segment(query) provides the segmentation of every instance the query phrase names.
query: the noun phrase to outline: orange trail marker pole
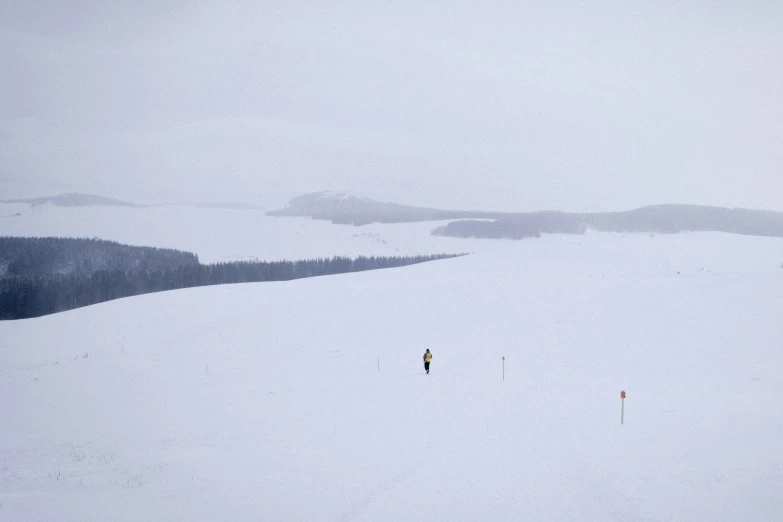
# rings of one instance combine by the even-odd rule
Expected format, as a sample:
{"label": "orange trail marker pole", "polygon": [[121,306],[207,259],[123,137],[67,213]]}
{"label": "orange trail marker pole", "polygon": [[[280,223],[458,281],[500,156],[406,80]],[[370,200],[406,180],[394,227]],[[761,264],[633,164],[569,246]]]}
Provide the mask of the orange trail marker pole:
{"label": "orange trail marker pole", "polygon": [[505,358],[503,355],[502,360],[502,368],[503,382],[504,380],[504,364]]}
{"label": "orange trail marker pole", "polygon": [[621,425],[623,424],[624,418],[624,400],[626,397],[626,393],[625,391],[621,391]]}

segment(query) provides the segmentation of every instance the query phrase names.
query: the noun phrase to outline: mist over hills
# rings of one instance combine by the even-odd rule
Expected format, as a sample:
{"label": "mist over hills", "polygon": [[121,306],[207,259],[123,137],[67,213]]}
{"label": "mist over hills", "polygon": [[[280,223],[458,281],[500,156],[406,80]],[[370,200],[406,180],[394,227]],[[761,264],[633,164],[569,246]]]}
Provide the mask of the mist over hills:
{"label": "mist over hills", "polygon": [[300,196],[291,200],[285,208],[266,212],[271,216],[298,216],[330,221],[337,224],[350,224],[358,226],[373,223],[397,223],[423,221],[457,220],[434,229],[432,234],[457,237],[494,238],[518,239],[539,236],[543,233],[556,234],[583,234],[588,229],[613,232],[672,233],[691,231],[713,231],[747,235],[783,237],[783,212],[678,204],[652,205],[628,211],[596,213],[572,213],[553,211],[506,213],[482,211],[446,210],[409,206],[356,197],[345,193],[319,192]]}

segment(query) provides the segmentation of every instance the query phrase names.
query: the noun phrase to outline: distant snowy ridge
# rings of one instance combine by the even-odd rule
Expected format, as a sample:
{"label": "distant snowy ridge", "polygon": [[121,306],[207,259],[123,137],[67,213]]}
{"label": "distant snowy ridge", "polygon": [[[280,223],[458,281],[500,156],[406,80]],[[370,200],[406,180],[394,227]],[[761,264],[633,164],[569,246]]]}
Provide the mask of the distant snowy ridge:
{"label": "distant snowy ridge", "polygon": [[0,203],[26,203],[35,206],[50,204],[61,207],[107,206],[138,207],[141,206],[132,203],[96,195],[76,193],[69,193],[56,196],[22,199],[0,200]]}
{"label": "distant snowy ridge", "polygon": [[539,236],[543,233],[582,234],[588,229],[613,232],[670,233],[689,231],[714,231],[748,235],[783,237],[783,212],[677,204],[654,205],[628,211],[599,213],[570,213],[555,211],[505,213],[482,211],[444,210],[403,205],[352,196],[344,193],[319,192],[302,195],[291,200],[284,209],[267,212],[269,216],[301,216],[343,224],[363,225],[373,223],[394,223],[447,220],[459,220],[435,229],[432,234],[457,237],[496,238],[516,239]]}
{"label": "distant snowy ridge", "polygon": [[172,205],[182,205],[218,209],[259,209],[258,205],[242,202],[173,202],[147,205],[134,203],[92,194],[74,193],[62,194],[62,195],[33,198],[0,200],[0,203],[12,204],[19,203],[25,203],[34,207],[47,204],[51,204],[58,207],[81,207],[98,206],[144,208]]}
{"label": "distant snowy ridge", "polygon": [[293,198],[283,209],[266,212],[270,216],[296,216],[331,221],[338,224],[363,225],[373,223],[398,223],[470,218],[483,218],[496,219],[502,217],[503,213],[472,211],[452,211],[411,206],[373,200],[369,198],[357,197],[346,193],[328,192],[315,192]]}

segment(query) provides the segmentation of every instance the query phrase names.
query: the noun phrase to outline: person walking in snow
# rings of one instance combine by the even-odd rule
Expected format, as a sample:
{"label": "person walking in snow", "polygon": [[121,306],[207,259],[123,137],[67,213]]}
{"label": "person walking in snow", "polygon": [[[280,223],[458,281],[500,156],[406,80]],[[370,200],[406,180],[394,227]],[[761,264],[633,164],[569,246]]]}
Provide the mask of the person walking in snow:
{"label": "person walking in snow", "polygon": [[432,359],[432,355],[429,349],[427,349],[423,356],[424,364],[424,368],[427,374],[429,374],[429,371],[430,363]]}

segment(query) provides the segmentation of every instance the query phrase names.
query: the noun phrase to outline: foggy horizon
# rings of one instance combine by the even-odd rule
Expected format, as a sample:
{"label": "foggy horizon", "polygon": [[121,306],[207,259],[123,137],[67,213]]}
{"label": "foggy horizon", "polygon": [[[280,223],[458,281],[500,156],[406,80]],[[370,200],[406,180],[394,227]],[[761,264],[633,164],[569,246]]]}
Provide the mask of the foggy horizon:
{"label": "foggy horizon", "polygon": [[783,5],[761,1],[612,7],[607,1],[579,7],[565,3],[446,3],[379,6],[348,2],[339,9],[308,2],[223,5],[219,3],[143,2],[124,7],[81,1],[63,5],[51,1],[0,6],[0,59],[4,64],[0,92],[0,199],[31,198],[70,193],[92,194],[142,204],[181,202],[279,204],[304,193],[332,190],[394,203],[434,208],[503,211],[559,210],[569,212],[621,211],[654,204],[687,204],[783,211],[782,168],[783,92]]}

